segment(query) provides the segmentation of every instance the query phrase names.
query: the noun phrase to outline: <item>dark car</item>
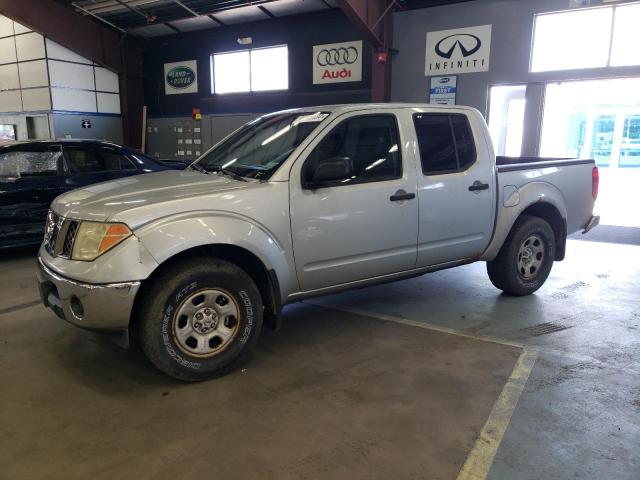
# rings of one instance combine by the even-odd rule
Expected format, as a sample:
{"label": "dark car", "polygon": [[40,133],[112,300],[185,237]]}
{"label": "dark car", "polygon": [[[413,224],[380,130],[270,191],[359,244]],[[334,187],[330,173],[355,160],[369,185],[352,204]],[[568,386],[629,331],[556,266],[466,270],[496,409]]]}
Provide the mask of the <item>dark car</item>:
{"label": "dark car", "polygon": [[138,152],[109,142],[86,140],[61,140],[55,141],[15,142],[8,144],[0,144],[0,248],[13,247],[41,243],[46,216],[51,202],[56,196],[73,189],[104,181],[150,172],[171,169],[171,167]]}

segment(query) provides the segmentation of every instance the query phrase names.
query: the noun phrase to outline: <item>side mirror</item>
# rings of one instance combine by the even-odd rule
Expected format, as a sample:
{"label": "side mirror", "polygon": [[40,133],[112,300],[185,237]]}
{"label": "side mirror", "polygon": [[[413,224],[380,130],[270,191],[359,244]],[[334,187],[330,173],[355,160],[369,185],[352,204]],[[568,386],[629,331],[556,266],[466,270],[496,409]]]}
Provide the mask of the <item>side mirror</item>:
{"label": "side mirror", "polygon": [[349,179],[353,176],[353,160],[349,157],[332,157],[323,160],[307,171],[303,183],[303,188],[308,189],[315,189],[334,185],[344,180]]}

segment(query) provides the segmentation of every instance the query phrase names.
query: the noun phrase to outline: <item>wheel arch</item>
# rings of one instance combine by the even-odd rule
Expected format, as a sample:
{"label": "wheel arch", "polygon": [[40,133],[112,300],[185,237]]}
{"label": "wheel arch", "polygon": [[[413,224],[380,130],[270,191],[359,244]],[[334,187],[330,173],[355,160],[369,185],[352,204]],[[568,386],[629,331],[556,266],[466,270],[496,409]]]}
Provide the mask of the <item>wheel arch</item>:
{"label": "wheel arch", "polygon": [[563,260],[566,252],[567,220],[566,204],[562,193],[554,186],[546,182],[531,182],[516,191],[518,200],[517,205],[502,208],[497,221],[495,233],[489,245],[481,257],[481,260],[490,261],[496,257],[517,221],[524,215],[541,218],[549,223],[553,231],[556,242],[556,253],[555,260],[559,261]]}
{"label": "wheel arch", "polygon": [[282,306],[280,286],[277,274],[273,269],[269,269],[259,257],[247,249],[236,245],[228,244],[206,244],[185,249],[163,261],[146,279],[142,281],[134,302],[133,313],[131,318],[130,327],[135,325],[140,305],[155,279],[159,277],[164,271],[187,259],[208,257],[223,259],[236,265],[246,272],[254,281],[260,293],[264,309],[264,323],[272,328],[277,329],[281,328]]}
{"label": "wheel arch", "polygon": [[562,217],[559,211],[553,204],[546,202],[537,202],[530,205],[520,214],[519,218],[525,215],[540,218],[546,221],[551,227],[554,233],[556,246],[555,253],[555,260],[560,261],[564,259],[566,250],[566,242],[567,230],[566,219]]}

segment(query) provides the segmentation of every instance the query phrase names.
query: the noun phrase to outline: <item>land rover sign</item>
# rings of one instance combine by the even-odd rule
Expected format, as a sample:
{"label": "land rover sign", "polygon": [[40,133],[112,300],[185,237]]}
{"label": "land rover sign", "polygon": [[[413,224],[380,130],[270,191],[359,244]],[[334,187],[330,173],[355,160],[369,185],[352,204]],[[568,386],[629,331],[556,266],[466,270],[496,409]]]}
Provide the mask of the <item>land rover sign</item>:
{"label": "land rover sign", "polygon": [[195,59],[189,61],[168,63],[164,64],[165,90],[165,95],[188,93],[197,93],[197,63]]}

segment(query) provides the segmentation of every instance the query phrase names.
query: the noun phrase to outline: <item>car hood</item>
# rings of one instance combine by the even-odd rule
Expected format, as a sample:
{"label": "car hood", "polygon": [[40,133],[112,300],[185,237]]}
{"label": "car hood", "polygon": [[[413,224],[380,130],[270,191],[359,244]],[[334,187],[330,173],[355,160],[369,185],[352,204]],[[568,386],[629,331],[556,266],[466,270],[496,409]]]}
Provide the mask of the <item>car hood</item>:
{"label": "car hood", "polygon": [[237,199],[236,193],[243,190],[258,188],[263,184],[254,181],[244,182],[216,174],[205,174],[193,170],[181,171],[170,170],[134,176],[96,184],[75,190],[57,197],[52,204],[52,209],[58,214],[65,217],[83,220],[102,221],[124,221],[132,228],[164,216],[196,209],[225,209],[224,205],[230,199]]}

